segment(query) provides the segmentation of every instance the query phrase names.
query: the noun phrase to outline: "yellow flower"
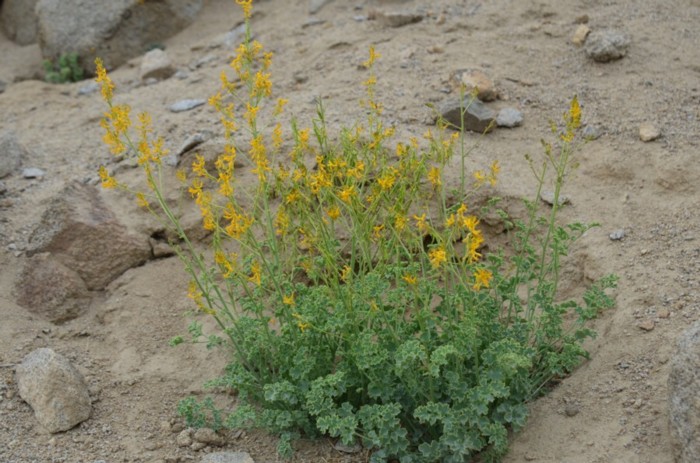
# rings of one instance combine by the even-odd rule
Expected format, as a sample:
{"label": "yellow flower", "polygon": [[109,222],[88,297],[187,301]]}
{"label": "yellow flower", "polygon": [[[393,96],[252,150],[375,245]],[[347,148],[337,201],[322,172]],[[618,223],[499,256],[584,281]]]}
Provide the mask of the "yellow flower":
{"label": "yellow flower", "polygon": [[396,171],[394,168],[390,168],[388,172],[384,173],[382,176],[377,179],[377,181],[382,190],[386,191],[392,188],[395,182],[396,178]]}
{"label": "yellow flower", "polygon": [[443,246],[438,246],[429,251],[429,258],[431,265],[434,269],[438,269],[443,263],[447,261],[447,254]]}
{"label": "yellow flower", "polygon": [[283,98],[279,98],[277,101],[273,114],[276,116],[280,115],[282,113],[285,106],[288,102],[288,100]]}
{"label": "yellow flower", "polygon": [[413,215],[413,219],[415,220],[416,224],[416,226],[421,233],[427,233],[429,227],[428,226],[426,219],[426,213],[424,213],[420,216],[416,215]]}
{"label": "yellow flower", "polygon": [[478,290],[482,288],[490,288],[490,282],[492,278],[492,273],[488,270],[481,268],[475,271],[474,274],[475,282],[473,286],[473,290]]}
{"label": "yellow flower", "polygon": [[294,306],[296,305],[295,300],[295,295],[293,291],[291,294],[283,296],[283,304],[290,306]]}
{"label": "yellow flower", "polygon": [[352,270],[350,266],[349,265],[345,265],[341,271],[341,273],[340,277],[342,281],[347,282],[351,276],[352,274]]}
{"label": "yellow flower", "polygon": [[382,224],[381,224],[373,227],[373,237],[375,240],[379,240],[381,237],[382,231],[384,230],[385,226]]}
{"label": "yellow flower", "polygon": [[272,84],[270,80],[270,73],[263,73],[261,70],[256,73],[253,90],[257,95],[261,95],[270,96],[272,93]]}
{"label": "yellow flower", "polygon": [[581,123],[581,108],[576,95],[571,102],[569,113],[569,118],[572,128],[576,129],[580,127]]}
{"label": "yellow flower", "polygon": [[176,177],[181,183],[185,183],[187,180],[187,175],[185,170],[183,169],[178,169],[176,172]]}
{"label": "yellow flower", "polygon": [[369,56],[368,60],[363,63],[364,67],[367,68],[371,68],[377,59],[381,58],[380,54],[376,52],[374,45],[371,45],[369,51]]}
{"label": "yellow flower", "polygon": [[404,230],[407,224],[408,220],[404,215],[396,215],[394,219],[394,227],[398,233]]}
{"label": "yellow flower", "polygon": [[350,185],[342,189],[339,193],[339,197],[342,201],[346,203],[350,203],[353,197],[356,196],[356,193],[354,185]]}
{"label": "yellow flower", "polygon": [[243,9],[245,20],[250,19],[251,15],[252,5],[252,0],[236,0],[236,3]]}
{"label": "yellow flower", "polygon": [[251,274],[248,278],[249,281],[253,283],[257,286],[261,286],[261,267],[258,261],[254,261],[251,266]]}
{"label": "yellow flower", "polygon": [[231,223],[223,230],[230,236],[235,239],[239,239],[243,234],[247,232],[254,222],[254,218],[248,217],[241,213],[238,213],[233,205],[229,203],[225,208],[223,215],[224,219],[228,220]]}
{"label": "yellow flower", "polygon": [[227,257],[221,250],[217,250],[214,256],[215,262],[219,267],[221,271],[224,278],[228,278],[234,273],[236,264],[236,260],[237,256],[235,254],[231,254],[231,258]]}
{"label": "yellow flower", "polygon": [[333,220],[337,220],[340,216],[341,212],[339,207],[337,205],[332,207],[327,210],[327,215]]}
{"label": "yellow flower", "polygon": [[486,182],[487,178],[487,176],[483,173],[485,172],[478,170],[480,171],[475,171],[473,175],[476,181],[477,186],[481,186],[482,185]]}
{"label": "yellow flower", "polygon": [[279,123],[278,122],[273,130],[272,137],[272,141],[273,147],[275,150],[279,150],[283,143],[282,130],[281,124]]}
{"label": "yellow flower", "polygon": [[117,187],[118,185],[117,180],[110,176],[107,170],[103,165],[99,169],[99,175],[101,180],[102,188],[109,189]]}
{"label": "yellow flower", "polygon": [[295,189],[292,190],[292,191],[288,193],[285,197],[285,203],[288,204],[293,204],[299,200],[301,196],[300,195],[299,191]]}
{"label": "yellow flower", "polygon": [[500,171],[500,167],[499,163],[496,159],[491,165],[490,168],[490,173],[488,177],[488,180],[491,185],[491,186],[495,186],[497,182],[497,177]]}
{"label": "yellow flower", "polygon": [[415,275],[407,274],[402,277],[402,278],[406,283],[412,286],[416,285],[418,280],[416,276]]}
{"label": "yellow flower", "polygon": [[192,172],[196,174],[197,176],[202,177],[207,177],[208,173],[205,167],[205,161],[204,157],[199,154],[195,154],[195,160],[192,164]]}
{"label": "yellow flower", "polygon": [[149,203],[144,194],[140,192],[137,192],[136,195],[137,205],[138,203],[139,207],[145,208],[149,208]]}
{"label": "yellow flower", "polygon": [[192,197],[199,197],[202,193],[203,184],[201,180],[197,178],[192,181],[192,185],[190,186],[188,190]]}
{"label": "yellow flower", "polygon": [[479,221],[477,217],[472,215],[470,216],[464,217],[462,220],[462,224],[464,228],[473,234],[478,232],[477,231],[476,226],[478,225]]}
{"label": "yellow flower", "polygon": [[300,314],[296,313],[293,313],[292,315],[296,320],[297,318],[297,325],[300,330],[302,333],[311,326],[310,323],[305,322],[304,323],[303,318]]}
{"label": "yellow flower", "polygon": [[107,73],[100,58],[95,58],[96,70],[96,77],[95,81],[101,85],[101,93],[103,98],[107,103],[111,103],[113,96],[113,92],[115,87],[113,83],[107,74]]}
{"label": "yellow flower", "polygon": [[275,218],[274,222],[276,229],[275,231],[278,236],[282,236],[286,234],[290,226],[290,219],[284,210],[285,209],[280,208]]}
{"label": "yellow flower", "polygon": [[442,185],[441,174],[440,169],[437,167],[431,167],[431,168],[428,173],[428,179],[435,189]]}

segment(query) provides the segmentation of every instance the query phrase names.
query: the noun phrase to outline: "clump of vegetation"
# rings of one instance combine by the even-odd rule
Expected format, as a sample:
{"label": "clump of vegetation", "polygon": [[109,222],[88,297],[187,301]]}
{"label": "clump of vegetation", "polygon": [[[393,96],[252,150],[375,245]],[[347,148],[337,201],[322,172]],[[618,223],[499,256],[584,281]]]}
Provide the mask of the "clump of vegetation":
{"label": "clump of vegetation", "polygon": [[[193,425],[263,428],[280,436],[279,453],[290,456],[295,438],[327,435],[371,449],[373,463],[397,458],[402,462],[462,462],[479,453],[485,461],[497,461],[506,453],[508,431],[525,425],[528,402],[542,393],[552,379],[568,374],[587,354],[581,343],[594,334],[586,324],[614,302],[605,292],[616,283],[612,275],[588,287],[582,300],[560,300],[557,292],[562,259],[572,244],[594,225],[577,223],[563,226],[558,223],[559,197],[578,145],[581,111],[575,97],[559,126],[552,127],[558,146],[544,142],[544,162],[529,161],[539,183],[534,199],[552,173],[555,181],[552,209],[540,210],[538,199],[527,202],[527,216],[509,220],[512,248],[488,251],[473,193],[498,182],[499,164],[467,176],[464,133],[448,134],[443,124],[420,139],[396,141],[394,128],[385,126],[375,93],[377,52],[372,47],[366,62],[366,120],[345,126],[335,140],[328,136],[322,103],[310,128],[293,121],[288,131],[278,121],[288,100],[272,101],[271,54],[252,39],[249,25],[231,65],[235,78],[222,74],[222,88],[208,103],[219,112],[227,144],[213,165],[197,154],[190,170],[175,174],[201,210],[202,226],[212,234],[205,250],[190,240],[162,191],[164,140],[153,137],[150,116],[141,113],[133,130],[129,106],[114,103],[114,86],[98,59],[97,78],[110,109],[102,123],[106,142],[114,154],[136,153],[150,189],[133,192],[139,204],[164,220],[178,239],[172,243],[191,278],[188,292],[196,309],[187,340],[223,347],[232,360],[224,375],[209,384],[238,392],[238,406],[225,417],[210,400],[199,403],[191,397],[181,403],[180,412]],[[235,157],[247,154],[258,183],[243,189],[237,181]],[[127,189],[102,166],[100,174],[104,187]],[[213,317],[221,330],[217,333],[203,333],[202,316]],[[444,174],[457,160],[462,173],[454,183]],[[238,0],[248,21],[251,14],[251,0]],[[184,342],[186,337],[175,337],[173,344]]]}
{"label": "clump of vegetation", "polygon": [[77,82],[84,79],[84,72],[79,63],[79,58],[77,53],[67,53],[60,56],[56,62],[53,62],[49,60],[44,60],[43,64],[45,72],[45,80],[50,83],[59,84]]}

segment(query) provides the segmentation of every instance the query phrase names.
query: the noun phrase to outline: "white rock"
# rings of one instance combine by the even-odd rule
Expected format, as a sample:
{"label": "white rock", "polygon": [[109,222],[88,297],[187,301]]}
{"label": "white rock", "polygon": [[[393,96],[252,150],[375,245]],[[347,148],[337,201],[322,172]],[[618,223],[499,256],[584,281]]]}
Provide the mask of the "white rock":
{"label": "white rock", "polygon": [[585,43],[585,51],[587,55],[595,61],[600,62],[607,62],[623,58],[627,53],[630,44],[630,40],[628,36],[620,31],[612,30],[591,31]]}
{"label": "white rock", "polygon": [[169,108],[171,112],[182,112],[190,110],[205,104],[205,100],[201,99],[186,99],[175,102],[177,103],[172,104]]}
{"label": "white rock", "polygon": [[590,27],[585,24],[580,24],[575,31],[570,41],[575,45],[580,47],[584,44],[587,38],[591,31]]}
{"label": "white rock", "polygon": [[523,116],[522,112],[514,108],[507,107],[500,110],[497,116],[496,120],[497,126],[502,127],[513,128],[521,125],[523,121]]}
{"label": "white rock", "polygon": [[660,130],[654,125],[650,123],[642,123],[639,128],[639,134],[640,140],[644,142],[648,142],[653,141],[659,138],[661,134]]}
{"label": "white rock", "polygon": [[37,419],[49,432],[54,433],[68,430],[90,417],[91,411],[91,404],[88,389],[82,376],[71,364],[66,358],[47,348],[40,348],[27,355],[16,370],[17,382],[20,396],[31,406]]}
{"label": "white rock", "polygon": [[159,80],[163,80],[172,76],[175,72],[174,68],[167,52],[158,48],[156,48],[146,53],[143,57],[140,70],[140,75],[142,80],[153,78]]}
{"label": "white rock", "polygon": [[199,463],[255,463],[251,456],[245,452],[214,452],[203,456]]}
{"label": "white rock", "polygon": [[669,413],[672,448],[676,463],[696,463],[700,461],[700,399],[700,344],[700,322],[695,322],[680,338],[677,351],[671,361],[671,368],[668,381]]}

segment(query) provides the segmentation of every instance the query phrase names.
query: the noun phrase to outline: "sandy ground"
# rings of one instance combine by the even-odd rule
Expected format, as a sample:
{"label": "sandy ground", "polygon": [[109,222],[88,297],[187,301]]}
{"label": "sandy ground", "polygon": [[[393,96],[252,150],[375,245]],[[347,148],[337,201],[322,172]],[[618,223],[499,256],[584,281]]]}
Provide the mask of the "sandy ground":
{"label": "sandy ground", "polygon": [[[502,166],[501,181],[493,193],[509,200],[532,195],[534,183],[523,155],[540,153],[540,139],[549,135],[548,119],[557,119],[575,93],[582,103],[585,123],[598,129],[603,136],[585,145],[577,155],[580,166],[568,180],[565,192],[572,200],[562,219],[602,223],[578,243],[565,265],[564,288],[572,296],[593,279],[609,273],[620,275],[616,309],[604,314],[594,325],[600,335],[587,345],[592,356],[548,396],[533,403],[527,427],[513,439],[507,462],[671,462],[667,404],[667,377],[676,339],[699,316],[698,277],[700,270],[699,166],[700,64],[700,3],[696,0],[585,0],[523,0],[406,2],[334,1],[311,17],[307,0],[268,0],[257,5],[254,28],[257,39],[275,53],[273,72],[276,95],[288,98],[290,111],[307,127],[314,113],[314,97],[323,96],[331,129],[362,116],[358,103],[366,73],[358,69],[372,43],[383,56],[376,68],[387,121],[396,125],[399,137],[424,134],[432,117],[426,103],[438,104],[448,97],[450,74],[461,68],[481,68],[495,81],[502,97],[490,106],[519,108],[525,114],[524,126],[471,137],[476,146],[470,157],[471,168],[481,168],[497,158]],[[105,108],[98,95],[77,96],[82,83],[54,86],[32,78],[41,65],[38,46],[18,47],[0,35],[0,78],[9,84],[0,97],[0,130],[13,130],[32,153],[22,165],[46,170],[43,179],[23,179],[19,173],[3,180],[8,191],[0,198],[0,460],[11,462],[197,462],[202,452],[178,447],[175,441],[180,424],[174,406],[186,393],[202,394],[202,379],[216,377],[225,363],[224,354],[195,346],[167,347],[169,338],[186,330],[185,276],[177,259],[160,259],[128,271],[95,298],[86,314],[59,327],[32,315],[16,303],[12,290],[25,259],[26,240],[51,198],[70,180],[94,182],[98,165],[114,163],[102,143],[98,121]],[[185,79],[172,78],[154,85],[141,85],[138,76],[139,57],[113,72],[119,100],[149,113],[174,150],[194,131],[219,131],[216,114],[207,106],[174,115],[166,107],[182,98],[207,98],[217,90],[219,75],[234,51],[213,45],[242,19],[231,0],[208,0],[197,22],[164,43],[176,66],[188,72]],[[68,357],[85,376],[95,401],[92,417],[74,430],[50,436],[36,422],[30,407],[17,396],[12,367],[34,348],[48,346]],[[585,14],[592,30],[618,28],[631,36],[630,52],[624,59],[606,64],[595,63],[569,40]],[[275,461],[275,439],[260,433],[229,433],[226,449],[248,451],[257,462]],[[366,455],[343,455],[327,440],[300,443],[294,461],[364,461]],[[424,12],[423,22],[394,29],[365,18],[373,7]],[[133,229],[146,229],[148,222],[128,198],[106,191],[102,196]],[[662,138],[646,144],[639,139],[639,126],[646,121],[661,129]],[[625,229],[623,240],[611,241],[610,232]],[[128,169],[119,174],[127,181],[134,180],[136,172]],[[653,322],[650,332],[638,327]]]}

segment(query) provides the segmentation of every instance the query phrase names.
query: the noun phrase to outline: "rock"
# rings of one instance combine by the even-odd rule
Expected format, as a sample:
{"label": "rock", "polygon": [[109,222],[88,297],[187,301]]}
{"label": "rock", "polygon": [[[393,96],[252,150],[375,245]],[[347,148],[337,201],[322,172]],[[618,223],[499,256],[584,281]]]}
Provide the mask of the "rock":
{"label": "rock", "polygon": [[514,108],[507,107],[500,110],[497,116],[496,120],[496,124],[500,127],[512,128],[517,127],[521,125],[523,121],[523,116],[522,112]]}
{"label": "rock", "polygon": [[650,123],[642,123],[639,128],[639,134],[640,140],[644,142],[648,142],[653,141],[657,139],[661,136],[661,132],[657,127]]}
{"label": "rock", "polygon": [[29,153],[23,145],[18,140],[15,133],[7,131],[0,133],[0,178],[4,178],[12,173],[19,167],[22,158],[27,157]]}
{"label": "rock", "polygon": [[589,141],[596,140],[601,137],[602,133],[601,128],[596,126],[590,125],[586,125],[582,131],[582,135],[584,139]]}
{"label": "rock", "polygon": [[142,54],[151,44],[158,43],[171,36],[176,34],[194,21],[205,0],[172,0],[150,1],[118,0],[101,3],[99,8],[95,7],[92,0],[39,0],[36,6],[39,45],[44,59],[56,60],[60,55],[70,52],[77,53],[81,64],[88,75],[94,74],[94,61],[96,57],[102,58],[107,69],[113,69],[133,58]]}
{"label": "rock", "polygon": [[580,407],[577,405],[573,403],[567,403],[564,408],[564,412],[567,417],[573,417],[577,415],[580,411]]}
{"label": "rock", "polygon": [[245,452],[214,452],[203,456],[199,463],[255,463],[251,456]]}
{"label": "rock", "polygon": [[141,265],[151,257],[151,249],[146,236],[142,237],[132,233],[121,223],[101,198],[97,187],[75,182],[68,185],[51,200],[39,223],[30,235],[28,242],[28,256],[43,252],[49,252],[58,261],[79,274],[89,290],[100,290],[128,269]]}
{"label": "rock", "polygon": [[341,441],[337,441],[333,446],[334,449],[342,453],[350,454],[354,454],[358,453],[362,450],[362,446],[357,442],[353,443],[353,445],[346,445]]}
{"label": "rock", "polygon": [[379,10],[372,10],[369,15],[369,19],[376,19],[382,26],[396,28],[417,23],[423,20],[424,16],[416,13],[400,12],[386,12]]}
{"label": "rock", "polygon": [[85,283],[77,273],[54,259],[48,254],[39,254],[28,259],[15,284],[14,290],[18,303],[32,313],[40,316],[54,323],[61,323],[76,318],[86,310],[90,301],[90,295]]}
{"label": "rock", "polygon": [[309,3],[309,14],[315,14],[321,10],[324,6],[332,2],[334,0],[310,0]]}
{"label": "rock", "polygon": [[223,446],[225,443],[225,439],[210,428],[200,428],[195,431],[193,437],[194,441],[205,444],[217,446]]}
{"label": "rock", "polygon": [[176,438],[176,442],[179,447],[189,447],[192,443],[192,428],[186,428],[180,432]]}
{"label": "rock", "polygon": [[638,328],[639,328],[644,331],[652,331],[655,327],[655,323],[652,319],[648,319],[643,321],[638,324]]}
{"label": "rock", "polygon": [[603,30],[599,31],[594,31],[589,34],[585,44],[585,53],[596,62],[607,62],[623,58],[627,53],[630,43],[629,37],[620,31],[612,30]]}
{"label": "rock", "polygon": [[167,52],[158,48],[155,48],[144,55],[141,63],[140,76],[142,80],[151,79],[164,80],[172,76],[176,71],[172,64]]}
{"label": "rock", "polygon": [[89,418],[91,413],[91,405],[88,389],[82,376],[71,364],[66,358],[47,348],[40,348],[28,354],[16,369],[17,384],[21,398],[31,406],[37,419],[50,433],[54,433],[68,430]]}
{"label": "rock", "polygon": [[[542,191],[540,194],[540,199],[551,206],[554,204],[554,192],[550,191]],[[560,193],[558,200],[559,206],[572,203],[569,196]]]}
{"label": "rock", "polygon": [[498,98],[498,92],[492,79],[482,71],[477,69],[459,70],[453,74],[452,79],[453,82],[457,88],[464,86],[467,95],[471,95],[475,90],[477,99],[485,102],[492,101]]}
{"label": "rock", "polygon": [[591,31],[590,27],[585,24],[580,24],[576,29],[570,41],[575,45],[580,47],[584,44],[587,38]]}
{"label": "rock", "polygon": [[187,138],[176,152],[175,154],[179,157],[196,147],[208,140],[212,136],[211,132],[197,132]]}
{"label": "rock", "polygon": [[37,20],[35,12],[35,6],[38,0],[5,0],[2,3],[1,19],[4,30],[8,38],[19,45],[29,45],[37,42]]}
{"label": "rock", "polygon": [[79,96],[83,96],[92,94],[100,90],[100,84],[94,81],[90,81],[90,82],[83,85],[78,88],[77,95]]}
{"label": "rock", "polygon": [[170,111],[175,113],[187,111],[195,108],[205,104],[205,99],[185,99],[176,102],[169,107]]}
{"label": "rock", "polygon": [[7,84],[2,80],[0,80],[0,94],[1,94],[5,91]]}
{"label": "rock", "polygon": [[667,319],[669,318],[671,314],[669,310],[664,308],[659,310],[658,309],[657,316],[661,319]]}
{"label": "rock", "polygon": [[451,124],[455,129],[459,130],[461,126],[461,115],[464,110],[464,129],[471,131],[483,133],[491,131],[495,123],[496,117],[496,113],[492,110],[484,105],[480,100],[476,99],[469,100],[462,102],[458,99],[448,101],[443,104],[439,111],[441,118]]}
{"label": "rock", "polygon": [[24,168],[22,171],[22,177],[26,179],[42,178],[46,175],[45,171],[39,168]]}
{"label": "rock", "polygon": [[694,463],[700,461],[700,399],[700,340],[700,320],[682,334],[678,342],[677,352],[672,356],[668,383],[670,419],[670,429],[672,448],[677,463]]}
{"label": "rock", "polygon": [[609,236],[610,240],[614,241],[618,241],[623,239],[624,238],[626,234],[624,229],[619,229],[610,233]]}

